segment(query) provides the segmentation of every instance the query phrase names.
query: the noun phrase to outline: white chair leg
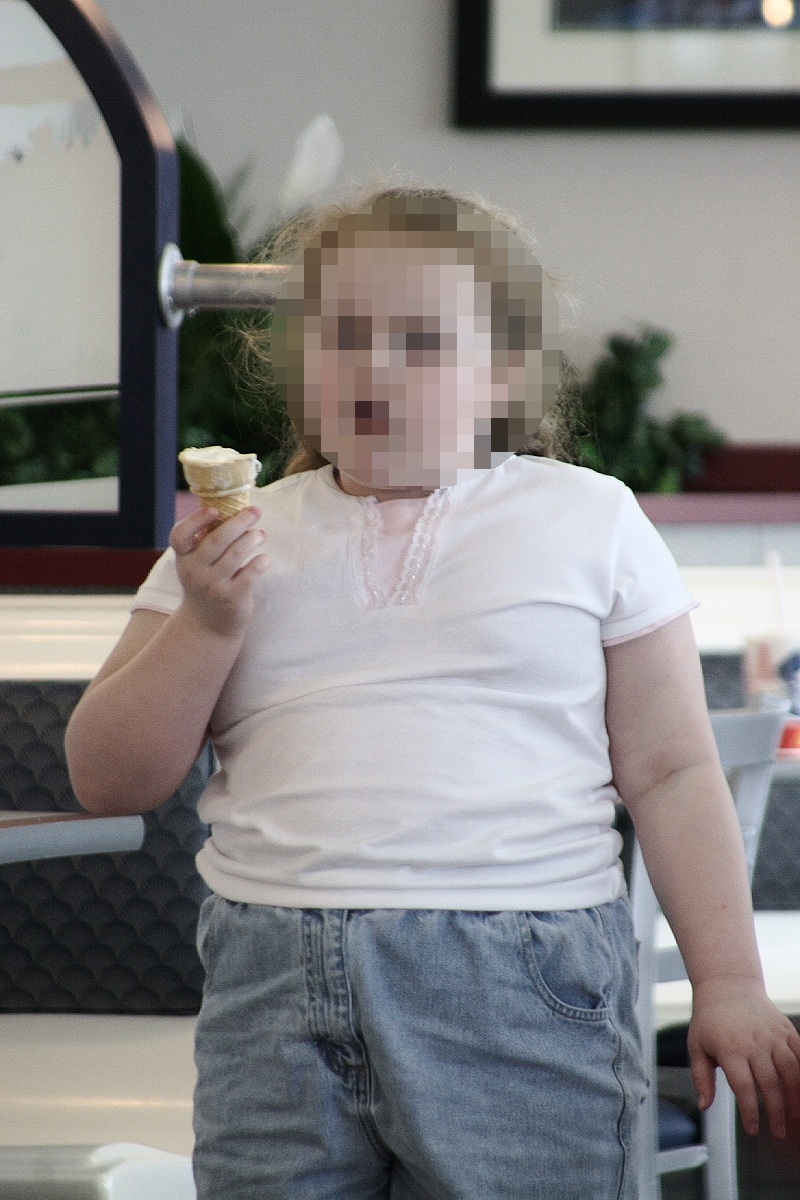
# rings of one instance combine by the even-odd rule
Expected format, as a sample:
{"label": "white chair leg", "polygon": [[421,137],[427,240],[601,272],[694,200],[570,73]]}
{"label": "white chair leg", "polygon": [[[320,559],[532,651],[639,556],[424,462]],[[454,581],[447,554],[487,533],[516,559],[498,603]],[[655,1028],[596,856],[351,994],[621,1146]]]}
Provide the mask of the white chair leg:
{"label": "white chair leg", "polygon": [[660,1177],[649,1172],[642,1171],[640,1174],[640,1181],[638,1195],[638,1200],[662,1200],[661,1182]]}
{"label": "white chair leg", "polygon": [[658,1101],[655,1080],[648,1089],[648,1093],[642,1105],[639,1116],[639,1175],[638,1200],[662,1200],[661,1180],[658,1169],[658,1122],[657,1113]]}
{"label": "white chair leg", "polygon": [[738,1186],[736,1133],[736,1104],[734,1095],[722,1071],[718,1069],[716,1073],[716,1095],[714,1103],[704,1116],[703,1125],[705,1141],[709,1149],[709,1160],[705,1167],[705,1200],[738,1200],[739,1193]]}

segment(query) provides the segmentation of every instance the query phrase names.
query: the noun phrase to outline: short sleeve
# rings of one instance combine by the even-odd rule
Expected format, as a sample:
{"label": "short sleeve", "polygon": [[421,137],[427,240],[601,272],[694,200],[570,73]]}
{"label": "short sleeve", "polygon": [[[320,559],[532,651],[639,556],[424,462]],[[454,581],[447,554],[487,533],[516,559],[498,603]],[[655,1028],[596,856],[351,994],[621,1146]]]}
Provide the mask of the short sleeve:
{"label": "short sleeve", "polygon": [[603,645],[613,645],[641,635],[698,606],[683,580],[674,558],[660,535],[640,507],[632,491],[625,487],[617,518],[613,547],[612,570],[613,603],[607,617],[601,621],[601,641]]}
{"label": "short sleeve", "polygon": [[170,614],[178,608],[183,598],[183,589],[177,574],[174,552],[170,547],[156,562],[134,597],[130,610],[147,609]]}

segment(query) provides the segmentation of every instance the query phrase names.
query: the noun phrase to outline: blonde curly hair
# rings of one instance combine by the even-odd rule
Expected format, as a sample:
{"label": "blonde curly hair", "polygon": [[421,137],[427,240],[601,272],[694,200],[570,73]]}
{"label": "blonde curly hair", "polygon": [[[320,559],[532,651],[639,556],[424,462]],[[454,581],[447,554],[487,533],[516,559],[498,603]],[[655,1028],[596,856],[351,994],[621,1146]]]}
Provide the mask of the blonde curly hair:
{"label": "blonde curly hair", "polygon": [[[565,295],[561,282],[542,269],[533,253],[533,238],[514,216],[476,195],[466,195],[446,189],[394,182],[383,177],[365,186],[348,199],[333,201],[298,214],[273,232],[260,258],[285,265],[291,279],[291,269],[302,263],[302,294],[284,287],[269,323],[256,320],[242,330],[251,382],[279,395],[288,416],[282,447],[284,459],[283,476],[320,468],[329,462],[298,428],[291,416],[302,408],[302,346],[304,314],[320,300],[320,271],[335,263],[339,247],[374,238],[384,242],[450,251],[473,267],[476,281],[490,285],[492,352],[507,361],[509,352],[525,353],[526,386],[540,389],[544,414],[533,433],[524,431],[532,423],[524,399],[509,401],[508,420],[492,423],[492,449],[511,450],[514,436],[520,439],[515,453],[571,460],[578,424],[574,373],[557,349],[558,295]],[[535,367],[528,365],[530,349],[536,349]]]}

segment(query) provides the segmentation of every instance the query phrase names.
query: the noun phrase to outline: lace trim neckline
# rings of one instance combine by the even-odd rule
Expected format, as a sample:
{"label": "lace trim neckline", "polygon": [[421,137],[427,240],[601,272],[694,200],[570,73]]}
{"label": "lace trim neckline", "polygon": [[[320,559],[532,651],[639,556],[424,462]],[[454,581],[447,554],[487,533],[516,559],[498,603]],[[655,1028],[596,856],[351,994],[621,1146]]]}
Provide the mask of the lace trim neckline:
{"label": "lace trim neckline", "polygon": [[424,507],[415,523],[410,543],[404,557],[397,582],[388,594],[378,588],[373,571],[373,566],[376,543],[383,531],[382,522],[377,504],[367,506],[360,541],[360,552],[362,579],[367,596],[367,609],[373,609],[418,603],[420,591],[430,563],[436,533],[444,516],[450,507],[451,499],[448,489],[439,489],[424,499]]}

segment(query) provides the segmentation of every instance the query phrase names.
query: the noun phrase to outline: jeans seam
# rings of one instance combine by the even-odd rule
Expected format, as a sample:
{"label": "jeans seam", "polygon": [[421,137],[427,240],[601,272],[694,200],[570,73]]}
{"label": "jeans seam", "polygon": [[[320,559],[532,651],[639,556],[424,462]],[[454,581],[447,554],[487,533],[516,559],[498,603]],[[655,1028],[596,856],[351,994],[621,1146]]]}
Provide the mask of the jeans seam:
{"label": "jeans seam", "polygon": [[[369,1112],[373,1082],[373,1073],[365,1045],[356,1026],[351,985],[345,960],[345,933],[349,910],[330,910],[323,915],[313,910],[303,910],[301,916],[301,937],[307,1007],[306,1026],[321,1058],[354,1100],[360,1121],[364,1112]],[[365,1126],[365,1133],[374,1146],[374,1139]],[[357,1051],[358,1061],[353,1061],[353,1050]],[[375,1146],[383,1155],[386,1150]],[[339,1054],[337,1050],[350,1053]]]}
{"label": "jeans seam", "polygon": [[[623,1052],[623,1039],[615,1017],[610,1013],[609,1023],[614,1032],[616,1043],[616,1051],[612,1067],[620,1092],[621,1102],[616,1131],[622,1157],[616,1200],[623,1200],[626,1180],[630,1163],[632,1146],[629,1145],[624,1134],[625,1123],[630,1107],[630,1102],[621,1071],[621,1063]],[[599,917],[602,922],[607,944],[611,949],[617,979],[624,979],[622,965],[619,960],[618,944],[612,935],[606,915],[602,908],[598,908]]]}
{"label": "jeans seam", "polygon": [[616,1133],[621,1152],[621,1160],[619,1178],[617,1190],[617,1200],[623,1200],[625,1184],[630,1154],[629,1147],[623,1134],[624,1124],[628,1112],[629,1104],[627,1092],[620,1071],[622,1052],[622,1038],[615,1020],[611,1016],[609,1023],[614,1032],[616,1040],[616,1049],[612,1069],[620,1091],[621,1104],[616,1129]]}
{"label": "jeans seam", "polygon": [[306,1022],[311,1036],[316,1040],[319,1036],[316,1013],[317,1008],[316,993],[312,966],[314,954],[313,933],[311,928],[312,914],[307,911],[302,911],[300,915],[300,944],[306,1000]]}

